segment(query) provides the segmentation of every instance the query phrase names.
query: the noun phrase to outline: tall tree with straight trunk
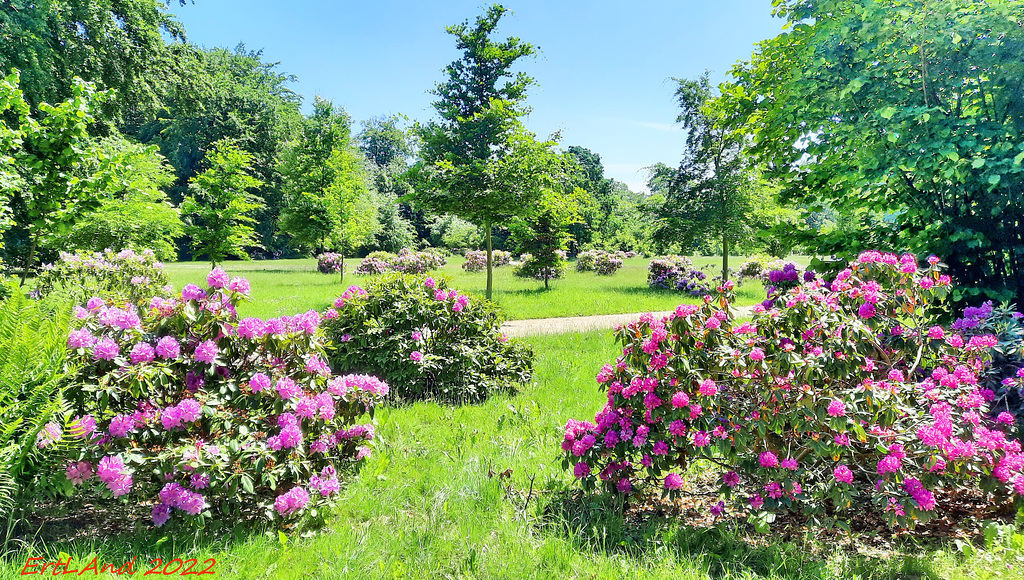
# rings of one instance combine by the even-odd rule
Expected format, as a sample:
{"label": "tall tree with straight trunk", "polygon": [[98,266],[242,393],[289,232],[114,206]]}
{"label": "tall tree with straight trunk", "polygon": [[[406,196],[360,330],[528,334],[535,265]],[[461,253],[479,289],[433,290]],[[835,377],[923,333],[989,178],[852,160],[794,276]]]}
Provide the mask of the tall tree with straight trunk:
{"label": "tall tree with straight trunk", "polygon": [[417,127],[416,131],[421,140],[420,161],[409,171],[416,188],[411,197],[422,205],[439,213],[453,214],[484,228],[487,253],[487,273],[486,296],[491,299],[493,282],[491,231],[494,225],[535,212],[538,200],[543,196],[546,169],[543,165],[519,167],[517,173],[494,169],[504,160],[536,145],[533,136],[524,131],[518,119],[529,111],[523,103],[527,88],[534,84],[533,79],[522,72],[512,72],[512,67],[519,59],[537,54],[534,47],[513,36],[499,43],[491,38],[501,17],[509,11],[496,3],[471,25],[468,21],[445,29],[455,37],[457,46],[464,54],[445,68],[447,79],[437,85],[434,92],[440,99],[433,104],[440,119]]}
{"label": "tall tree with straight trunk", "polygon": [[743,134],[730,126],[729,119],[717,107],[714,93],[706,73],[696,80],[679,79],[676,94],[681,110],[677,120],[687,132],[684,157],[674,175],[670,175],[664,202],[655,212],[658,223],[654,236],[661,244],[677,242],[687,246],[702,238],[712,237],[722,240],[722,278],[727,280],[729,253],[740,239],[752,234],[751,221],[757,210],[755,185],[743,156]]}

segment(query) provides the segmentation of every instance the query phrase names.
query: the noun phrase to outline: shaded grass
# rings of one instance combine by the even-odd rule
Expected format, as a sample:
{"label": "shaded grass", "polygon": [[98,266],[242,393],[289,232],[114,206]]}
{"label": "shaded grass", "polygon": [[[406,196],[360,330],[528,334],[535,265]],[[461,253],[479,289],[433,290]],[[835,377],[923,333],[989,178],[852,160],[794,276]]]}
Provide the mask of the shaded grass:
{"label": "shaded grass", "polygon": [[[535,381],[516,396],[498,396],[482,404],[452,408],[430,403],[379,409],[376,450],[358,477],[343,491],[344,500],[328,523],[328,530],[311,538],[292,538],[285,544],[257,532],[243,533],[215,544],[195,543],[190,532],[161,530],[108,541],[94,540],[24,549],[0,569],[0,580],[15,579],[26,557],[44,549],[54,557],[62,550],[75,555],[97,553],[108,561],[122,561],[136,554],[170,557],[215,557],[217,576],[232,578],[749,578],[796,579],[851,578],[1017,578],[1024,567],[1024,556],[1018,551],[977,551],[968,558],[943,547],[905,545],[897,552],[878,558],[847,554],[812,537],[796,543],[762,535],[764,546],[752,547],[744,540],[749,531],[736,529],[702,530],[690,528],[678,518],[652,518],[642,522],[624,521],[616,501],[579,494],[558,461],[562,427],[568,418],[590,418],[605,401],[593,378],[597,370],[618,353],[607,332],[530,337],[538,356]],[[153,546],[166,532],[166,543]]]}
{"label": "shaded grass", "polygon": [[[550,289],[545,290],[543,282],[513,277],[511,265],[495,269],[493,299],[510,320],[672,310],[680,303],[696,303],[699,299],[668,291],[649,289],[647,285],[648,258],[631,258],[614,276],[599,276],[591,272],[578,273],[570,262],[564,279],[550,281]],[[253,301],[238,309],[242,316],[271,317],[325,308],[351,284],[360,284],[366,277],[346,273],[343,281],[337,276],[317,273],[315,259],[227,262],[222,265],[232,275],[245,276],[251,284]],[[454,287],[464,292],[481,296],[485,294],[486,278],[485,272],[469,273],[460,268],[464,258],[454,257],[438,272],[450,278]],[[188,283],[203,284],[210,264],[199,262],[168,263],[165,270],[177,290]],[[764,299],[764,289],[759,281],[748,281],[737,289],[737,305],[751,305]],[[695,266],[710,265],[709,277],[714,275],[721,258],[709,257],[694,257]],[[347,259],[347,272],[354,271],[360,260]],[[798,257],[796,261],[806,264],[806,259]],[[743,260],[733,257],[737,265]]]}

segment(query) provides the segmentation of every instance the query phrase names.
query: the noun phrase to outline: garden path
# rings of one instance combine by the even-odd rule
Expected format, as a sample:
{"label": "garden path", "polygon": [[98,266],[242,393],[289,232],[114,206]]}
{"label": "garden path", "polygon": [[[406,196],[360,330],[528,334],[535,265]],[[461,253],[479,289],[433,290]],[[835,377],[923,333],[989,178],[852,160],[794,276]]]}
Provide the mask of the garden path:
{"label": "garden path", "polygon": [[[595,330],[611,329],[619,325],[623,325],[638,319],[643,313],[600,315],[517,320],[507,321],[501,327],[502,331],[509,337],[522,337],[543,334],[555,334],[571,332],[584,332]],[[735,308],[737,319],[751,316],[751,306]],[[659,318],[669,315],[672,311],[662,311],[652,313]]]}

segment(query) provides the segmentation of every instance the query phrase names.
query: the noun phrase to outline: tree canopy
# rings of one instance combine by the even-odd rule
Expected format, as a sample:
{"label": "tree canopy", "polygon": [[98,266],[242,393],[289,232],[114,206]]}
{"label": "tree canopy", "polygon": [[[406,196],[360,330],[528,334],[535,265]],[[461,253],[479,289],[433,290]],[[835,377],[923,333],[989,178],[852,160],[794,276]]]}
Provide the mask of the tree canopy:
{"label": "tree canopy", "polygon": [[755,153],[785,185],[786,196],[805,207],[807,214],[828,209],[854,219],[857,227],[804,233],[823,251],[849,257],[870,246],[945,256],[960,285],[959,298],[1024,299],[1024,195],[1024,40],[1024,4],[1005,0],[949,0],[942,2],[868,2],[780,0],[775,12],[788,21],[788,31],[760,44],[751,61],[734,69],[737,91],[724,97],[727,106],[749,126]]}

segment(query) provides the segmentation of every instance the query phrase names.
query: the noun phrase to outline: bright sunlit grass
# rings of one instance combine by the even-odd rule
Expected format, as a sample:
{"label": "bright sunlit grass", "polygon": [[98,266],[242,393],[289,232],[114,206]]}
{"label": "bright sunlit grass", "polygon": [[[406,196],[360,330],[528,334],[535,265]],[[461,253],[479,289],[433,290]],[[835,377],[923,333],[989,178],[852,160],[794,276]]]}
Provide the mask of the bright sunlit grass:
{"label": "bright sunlit grass", "polygon": [[[543,282],[514,277],[512,265],[494,270],[494,299],[509,320],[671,310],[681,303],[696,303],[699,299],[672,292],[650,289],[647,285],[648,258],[625,259],[624,266],[613,276],[599,276],[591,272],[577,273],[572,262],[568,265],[564,279],[550,281],[550,289],[545,290]],[[363,283],[368,277],[346,273],[343,282],[338,275],[318,274],[314,259],[235,262],[221,264],[232,275],[245,276],[251,282],[253,302],[239,308],[241,316],[270,317],[326,308],[348,285]],[[454,287],[464,292],[484,296],[486,283],[486,272],[469,273],[461,268],[463,258],[455,257],[438,273],[449,277]],[[165,269],[177,289],[190,282],[202,285],[210,266],[203,262],[168,263]],[[737,289],[737,305],[751,305],[764,299],[763,285],[756,281],[747,281]],[[711,278],[720,270],[721,257],[694,257],[695,266],[710,266],[706,271]],[[359,263],[359,259],[347,259],[347,272],[353,272]],[[744,260],[733,256],[729,263],[734,267]],[[793,257],[794,261],[806,264],[807,257]]]}

